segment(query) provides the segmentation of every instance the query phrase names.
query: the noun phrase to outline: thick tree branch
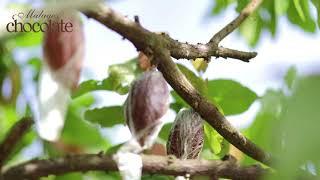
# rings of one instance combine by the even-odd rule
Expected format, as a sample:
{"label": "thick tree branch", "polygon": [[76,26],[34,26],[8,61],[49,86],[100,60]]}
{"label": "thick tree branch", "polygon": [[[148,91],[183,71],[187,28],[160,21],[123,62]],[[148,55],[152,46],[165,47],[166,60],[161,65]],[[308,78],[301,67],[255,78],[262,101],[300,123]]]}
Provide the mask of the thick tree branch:
{"label": "thick tree branch", "polygon": [[5,138],[1,144],[0,145],[0,171],[5,161],[10,155],[14,149],[15,146],[22,137],[27,133],[31,126],[32,126],[33,122],[31,118],[25,117],[27,118],[23,118],[16,123],[9,131],[5,137]]}
{"label": "thick tree branch", "polygon": [[257,9],[262,2],[264,0],[251,0],[251,2],[240,12],[239,16],[232,21],[228,24],[225,27],[215,34],[209,42],[209,44],[212,44],[218,46],[219,43],[227,36],[237,28],[240,26],[243,21]]}
{"label": "thick tree branch", "polygon": [[[180,71],[170,57],[172,52],[169,48],[168,41],[164,41],[164,37],[168,39],[167,35],[159,35],[151,32],[145,29],[140,25],[117,13],[106,6],[101,6],[97,10],[88,12],[84,14],[95,19],[109,28],[115,31],[132,42],[138,50],[142,51],[146,54],[152,54],[156,61],[154,63],[158,64],[158,68],[163,74],[165,78],[175,91],[189,104],[213,127],[225,138],[236,147],[244,153],[257,160],[266,164],[270,164],[270,156],[245,137],[233,127],[219,111],[216,106],[212,104],[202,96],[199,93],[189,82],[186,78]],[[224,52],[229,49],[223,49],[222,54],[228,54]]]}
{"label": "thick tree branch", "polygon": [[[153,173],[176,176],[179,175],[184,175],[188,173],[192,175],[214,175],[219,177],[235,179],[259,179],[267,171],[258,166],[240,167],[234,162],[230,160],[223,161],[217,160],[207,161],[209,160],[181,160],[168,156],[142,155],[143,163],[143,172],[153,174]],[[1,180],[15,180],[36,179],[50,175],[59,175],[71,172],[85,172],[94,170],[109,171],[118,171],[117,166],[110,155],[92,154],[85,155],[75,155],[63,157],[55,159],[41,160],[32,160],[11,168],[4,172],[0,177]]]}

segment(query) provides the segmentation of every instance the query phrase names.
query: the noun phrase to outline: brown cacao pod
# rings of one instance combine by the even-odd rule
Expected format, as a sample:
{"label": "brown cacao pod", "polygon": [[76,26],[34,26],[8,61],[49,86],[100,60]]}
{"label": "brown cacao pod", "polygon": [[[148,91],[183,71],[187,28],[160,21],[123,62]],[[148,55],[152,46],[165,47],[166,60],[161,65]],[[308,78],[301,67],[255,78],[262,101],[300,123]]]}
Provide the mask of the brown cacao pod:
{"label": "brown cacao pod", "polygon": [[171,129],[167,143],[167,155],[174,155],[180,159],[197,159],[202,149],[204,141],[204,134],[203,121],[200,115],[192,109],[186,109],[188,110],[183,110],[178,113],[175,119]]}
{"label": "brown cacao pod", "polygon": [[70,12],[63,11],[58,14],[58,19],[50,19],[51,24],[56,24],[62,22],[71,26],[68,31],[62,27],[58,28],[57,29],[58,25],[53,25],[46,30],[44,34],[43,51],[44,59],[50,70],[53,75],[58,82],[63,83],[66,87],[71,88],[75,88],[79,80],[82,64],[84,57],[84,36],[83,27],[81,23],[80,19],[74,11],[70,10]]}
{"label": "brown cacao pod", "polygon": [[162,73],[153,69],[153,70],[145,72],[135,81],[133,83],[130,89],[128,97],[125,104],[125,115],[127,123],[132,134],[139,142],[142,147],[147,143],[150,148],[153,142],[148,142],[150,138],[154,140],[155,136],[159,133],[162,123],[160,120],[167,110],[169,106],[168,99],[169,101],[169,90],[166,82],[162,75]]}

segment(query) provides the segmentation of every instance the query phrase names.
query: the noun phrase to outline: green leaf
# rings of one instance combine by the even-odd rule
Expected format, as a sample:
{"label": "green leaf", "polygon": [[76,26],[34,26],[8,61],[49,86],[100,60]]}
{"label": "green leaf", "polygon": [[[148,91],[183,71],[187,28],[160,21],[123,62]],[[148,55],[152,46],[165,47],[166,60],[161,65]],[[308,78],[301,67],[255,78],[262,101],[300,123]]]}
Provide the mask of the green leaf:
{"label": "green leaf", "polygon": [[177,92],[173,90],[172,92],[171,90],[171,95],[173,99],[173,103],[170,104],[170,108],[174,110],[177,114],[180,110],[181,109],[185,107],[186,108],[191,107],[176,93]]}
{"label": "green leaf", "polygon": [[124,123],[124,115],[122,106],[111,106],[109,107],[97,108],[85,111],[85,119],[93,123],[97,123],[101,125],[103,127],[111,127],[117,124]]}
{"label": "green leaf", "polygon": [[290,1],[291,0],[276,0],[274,1],[275,11],[277,15],[282,15],[286,13],[288,9]]}
{"label": "green leaf", "polygon": [[246,5],[251,1],[249,0],[237,0],[237,4],[236,11],[239,12],[243,9],[244,9]]}
{"label": "green leaf", "polygon": [[309,5],[309,1],[306,0],[300,1],[300,5],[303,11],[303,13],[305,18],[303,21],[299,14],[293,4],[294,3],[290,3],[287,16],[289,20],[289,21],[298,26],[307,32],[315,32],[316,28],[316,25],[313,19],[310,14]]}
{"label": "green leaf", "polygon": [[94,101],[93,97],[89,95],[85,95],[87,96],[82,96],[73,100],[69,107],[64,128],[62,134],[62,138],[63,142],[68,144],[77,145],[89,150],[103,149],[107,149],[110,145],[105,139],[100,132],[98,127],[94,126],[88,122],[84,120],[83,115],[84,110],[91,105]]}
{"label": "green leaf", "polygon": [[73,173],[68,173],[61,175],[55,177],[55,180],[80,180],[84,179],[83,174],[81,173],[75,172]]}
{"label": "green leaf", "polygon": [[302,8],[300,2],[300,0],[293,0],[293,3],[297,11],[299,16],[302,20],[302,21],[306,21],[304,20],[306,19]]}
{"label": "green leaf", "polygon": [[[268,152],[273,152],[275,151],[274,147],[282,140],[276,135],[279,129],[280,117],[284,102],[285,102],[285,96],[282,91],[267,90],[265,94],[260,98],[261,107],[255,118],[254,122],[250,126],[245,132],[246,135],[261,148]],[[242,163],[247,164],[252,164],[257,162],[247,156],[246,156]]]}
{"label": "green leaf", "polygon": [[[204,130],[206,138],[204,139],[208,141],[208,143],[209,147],[213,154],[221,156],[221,152],[226,153],[227,153],[225,149],[227,148],[228,150],[229,146],[226,144],[222,144],[226,142],[224,142],[224,138],[215,130],[207,123],[204,123]],[[224,153],[223,157],[225,155]]]}
{"label": "green leaf", "polygon": [[[277,23],[279,14],[275,11],[277,11],[276,3],[278,2],[279,4],[279,1],[263,1],[263,5],[266,9],[266,11],[264,11],[264,9],[260,11],[260,15],[262,20],[263,28],[267,28],[271,33],[272,37],[275,37],[276,33]],[[283,0],[280,2],[286,1],[288,0]]]}
{"label": "green leaf", "polygon": [[111,147],[107,150],[106,154],[108,155],[112,155],[116,153],[125,143],[120,143],[122,144],[118,144]]}
{"label": "green leaf", "polygon": [[241,34],[245,39],[250,46],[255,46],[257,43],[260,37],[263,25],[262,19],[260,15],[256,12],[255,12],[242,23],[239,29]]}
{"label": "green leaf", "polygon": [[167,141],[169,136],[170,131],[173,123],[166,123],[162,128],[159,134],[159,137],[164,140]]}
{"label": "green leaf", "polygon": [[207,137],[209,144],[209,146],[210,148],[213,153],[218,154],[220,152],[222,148],[221,147],[221,143],[219,138],[218,140],[218,133],[208,125],[206,123],[204,127],[206,137]]}
{"label": "green leaf", "polygon": [[196,58],[196,59],[192,61],[192,64],[195,69],[199,72],[203,72],[201,73],[205,72],[208,66],[208,64],[204,58]]}
{"label": "green leaf", "polygon": [[311,1],[316,8],[317,10],[317,18],[318,26],[320,29],[320,1],[318,0],[313,0]]}
{"label": "green leaf", "polygon": [[218,14],[222,12],[222,10],[226,9],[230,4],[234,2],[234,0],[215,0],[215,4],[212,10],[213,15],[214,14]]}
{"label": "green leaf", "polygon": [[208,83],[208,97],[213,103],[215,102],[219,104],[219,105],[222,109],[225,115],[230,115],[239,114],[247,110],[255,100],[256,100],[257,96],[253,91],[237,82],[232,80],[227,80],[222,79],[218,80],[210,80]]}
{"label": "green leaf", "polygon": [[1,105],[0,108],[0,129],[1,127],[0,136],[0,142],[2,142],[2,140],[11,127],[16,123],[19,118],[19,117],[16,111],[15,107],[14,107],[10,105],[6,105],[8,106]]}
{"label": "green leaf", "polygon": [[[137,58],[133,59],[121,64],[117,64],[109,66],[108,73],[109,71],[109,81],[111,84],[111,85],[116,91],[117,92],[121,94],[124,94],[128,92],[128,88],[132,82],[137,77],[142,73],[137,63]],[[126,91],[122,89],[126,87],[127,87]]]}
{"label": "green leaf", "polygon": [[180,70],[186,77],[189,81],[200,93],[205,94],[206,94],[207,90],[206,84],[204,80],[199,77],[193,72],[189,69],[183,65],[181,64],[177,64],[177,65]]}
{"label": "green leaf", "polygon": [[79,86],[72,96],[74,98],[78,97],[84,94],[92,91],[101,90],[105,90],[114,91],[122,95],[128,93],[129,87],[132,81],[138,77],[142,72],[138,66],[137,63],[137,59],[133,59],[121,64],[119,64],[111,65],[109,68],[108,73],[109,71],[109,76],[105,79],[101,81],[93,80],[89,80],[82,83]]}
{"label": "green leaf", "polygon": [[292,89],[294,82],[294,81],[297,77],[297,70],[295,66],[291,66],[287,72],[285,76],[285,81],[287,86],[291,89]]}
{"label": "green leaf", "polygon": [[41,44],[43,37],[43,33],[37,32],[28,32],[26,33],[22,33],[17,36],[14,39],[14,43],[15,41],[16,46],[20,47],[24,47],[37,46]]}
{"label": "green leaf", "polygon": [[298,171],[296,170],[304,166],[308,172],[312,172],[319,171],[319,169],[315,170],[315,167],[309,168],[307,164],[318,164],[320,160],[318,153],[320,150],[320,142],[315,139],[319,134],[320,120],[319,122],[320,113],[319,109],[320,105],[320,98],[319,94],[320,90],[320,75],[312,75],[298,79],[293,92],[286,103],[281,117],[282,121],[277,123],[280,130],[276,131],[272,130],[272,134],[277,138],[282,137],[279,141],[281,143],[271,145],[276,145],[277,149],[276,152],[279,158],[278,166],[279,172],[274,179],[280,179],[280,177],[286,177],[281,179],[289,180],[294,179],[298,179],[307,171]]}
{"label": "green leaf", "polygon": [[155,174],[150,175],[146,174],[148,175],[143,175],[141,178],[141,180],[174,180],[174,177],[170,176],[161,175]]}

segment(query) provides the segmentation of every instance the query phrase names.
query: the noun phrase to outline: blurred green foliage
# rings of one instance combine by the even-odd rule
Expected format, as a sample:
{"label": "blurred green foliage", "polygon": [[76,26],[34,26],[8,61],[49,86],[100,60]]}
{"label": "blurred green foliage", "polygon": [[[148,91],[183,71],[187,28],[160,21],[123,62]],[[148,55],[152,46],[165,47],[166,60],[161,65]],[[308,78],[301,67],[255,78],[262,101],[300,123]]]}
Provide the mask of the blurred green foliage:
{"label": "blurred green foliage", "polygon": [[[306,32],[313,33],[318,32],[316,27],[318,23],[318,28],[320,28],[320,0],[264,0],[261,5],[256,12],[251,15],[239,28],[240,34],[244,37],[246,41],[250,46],[254,46],[258,43],[261,36],[262,32],[267,31],[274,37],[277,32],[277,28],[281,17],[286,17],[289,21],[291,23],[300,28]],[[212,15],[216,15],[220,14],[224,10],[236,4],[235,10],[239,12],[247,5],[250,0],[215,0],[214,5],[212,9]],[[316,17],[312,14],[313,9],[316,9]]]}

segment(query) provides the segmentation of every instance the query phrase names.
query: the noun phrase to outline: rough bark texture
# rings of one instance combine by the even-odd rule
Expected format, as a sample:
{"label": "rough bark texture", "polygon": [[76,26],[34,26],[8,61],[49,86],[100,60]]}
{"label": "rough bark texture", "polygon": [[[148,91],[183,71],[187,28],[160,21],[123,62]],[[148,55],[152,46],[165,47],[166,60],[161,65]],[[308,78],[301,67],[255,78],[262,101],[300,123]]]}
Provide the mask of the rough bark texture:
{"label": "rough bark texture", "polygon": [[[240,167],[232,161],[225,161],[215,160],[211,161],[205,160],[181,160],[171,157],[148,155],[142,155],[143,163],[143,173],[153,173],[176,176],[183,175],[187,173],[191,175],[197,174],[198,175],[213,175],[226,178],[237,179],[259,179],[265,171],[260,166]],[[56,159],[40,160],[32,160],[17,166],[11,168],[5,172],[0,177],[1,180],[15,180],[36,179],[40,177],[45,177],[49,175],[55,175],[64,174],[70,172],[85,172],[93,170],[110,171],[117,171],[117,166],[110,156],[98,154],[89,154],[85,155],[80,155],[68,156]]]}

